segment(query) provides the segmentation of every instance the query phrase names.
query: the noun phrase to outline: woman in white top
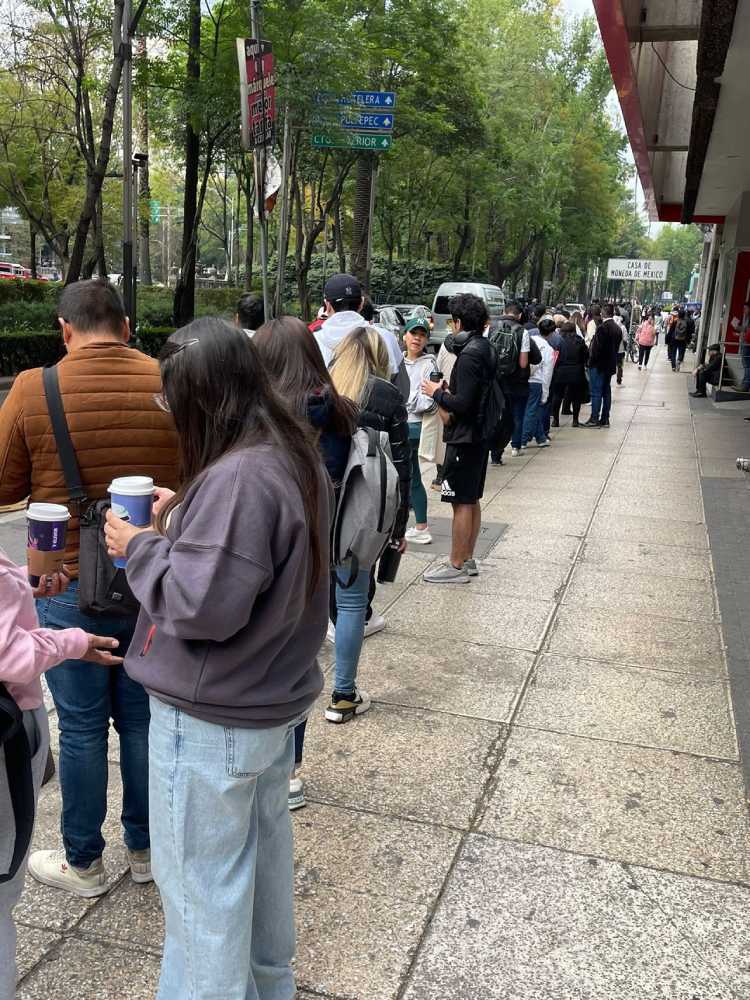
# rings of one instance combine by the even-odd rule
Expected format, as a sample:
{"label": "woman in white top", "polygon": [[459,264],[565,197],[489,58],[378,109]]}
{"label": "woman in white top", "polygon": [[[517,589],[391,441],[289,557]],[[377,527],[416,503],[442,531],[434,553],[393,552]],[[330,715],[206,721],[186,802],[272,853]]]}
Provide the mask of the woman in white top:
{"label": "woman in white top", "polygon": [[425,353],[429,332],[426,320],[415,318],[406,323],[404,338],[404,362],[410,383],[410,392],[406,407],[407,411],[411,460],[411,489],[410,502],[414,512],[416,524],[407,530],[405,537],[408,543],[429,544],[432,540],[427,519],[427,495],[422,480],[419,461],[419,449],[424,415],[436,408],[430,397],[421,392],[421,382],[428,379],[435,368],[435,358]]}

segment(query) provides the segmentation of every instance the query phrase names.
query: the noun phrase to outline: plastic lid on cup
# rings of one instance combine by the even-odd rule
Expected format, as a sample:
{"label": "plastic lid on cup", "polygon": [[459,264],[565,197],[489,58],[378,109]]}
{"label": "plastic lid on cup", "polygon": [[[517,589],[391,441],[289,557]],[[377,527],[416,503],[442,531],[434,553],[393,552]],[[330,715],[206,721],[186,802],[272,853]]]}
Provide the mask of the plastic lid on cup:
{"label": "plastic lid on cup", "polygon": [[125,496],[141,496],[154,494],[154,482],[152,478],[144,476],[127,476],[113,479],[108,489],[109,493],[117,494]]}
{"label": "plastic lid on cup", "polygon": [[128,510],[122,505],[117,503],[112,503],[110,508],[113,514],[119,518],[128,521],[130,517]]}
{"label": "plastic lid on cup", "polygon": [[29,505],[26,513],[27,519],[45,522],[52,522],[67,521],[71,516],[68,508],[61,504],[37,502]]}

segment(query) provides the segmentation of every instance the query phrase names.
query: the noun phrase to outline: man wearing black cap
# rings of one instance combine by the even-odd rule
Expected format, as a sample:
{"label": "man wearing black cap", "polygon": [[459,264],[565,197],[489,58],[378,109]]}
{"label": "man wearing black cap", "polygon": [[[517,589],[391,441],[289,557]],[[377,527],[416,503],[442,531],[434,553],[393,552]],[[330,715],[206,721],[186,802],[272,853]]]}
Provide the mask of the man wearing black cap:
{"label": "man wearing black cap", "polygon": [[708,346],[708,358],[706,364],[700,366],[695,370],[696,384],[696,390],[689,395],[698,398],[702,398],[707,396],[706,388],[708,384],[718,385],[722,364],[721,349],[720,344],[716,343]]}
{"label": "man wearing black cap", "polygon": [[[326,367],[330,364],[335,349],[339,342],[356,328],[363,326],[366,322],[360,312],[364,304],[364,299],[360,283],[355,276],[347,274],[337,274],[329,278],[324,287],[324,301],[328,318],[320,329],[313,334],[320,348]],[[397,339],[391,332],[376,324],[370,324],[375,326],[388,349],[394,382],[403,366],[403,356]],[[409,389],[408,375],[406,375],[405,385],[407,398]]]}

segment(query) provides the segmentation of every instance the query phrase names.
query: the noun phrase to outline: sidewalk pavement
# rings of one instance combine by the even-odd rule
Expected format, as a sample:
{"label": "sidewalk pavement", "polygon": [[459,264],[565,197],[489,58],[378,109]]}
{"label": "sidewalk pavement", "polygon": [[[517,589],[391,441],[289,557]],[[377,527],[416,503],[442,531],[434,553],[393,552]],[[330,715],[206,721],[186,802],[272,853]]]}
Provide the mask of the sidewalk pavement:
{"label": "sidewalk pavement", "polygon": [[[428,586],[420,576],[433,557],[428,546],[406,554],[397,583],[378,590],[389,628],[365,644],[359,677],[375,701],[369,714],[343,727],[325,725],[322,698],[308,727],[306,784],[309,806],[293,816],[296,839],[299,996],[346,1000],[654,1000],[660,998],[715,1000],[750,997],[750,885],[747,801],[731,704],[721,622],[704,514],[697,448],[684,374],[672,374],[660,348],[646,374],[628,364],[623,387],[615,387],[611,430],[557,430],[551,449],[529,451],[489,474],[484,507],[494,544],[470,587]],[[157,891],[129,881],[117,819],[120,803],[117,738],[111,735],[111,815],[106,824],[109,894],[95,901],[74,899],[30,881],[18,909],[22,1000],[140,1000],[156,993],[162,924]],[[59,794],[56,780],[42,792],[35,846],[58,846]],[[445,516],[445,507],[431,494],[431,517]],[[322,653],[330,674],[331,648]]]}

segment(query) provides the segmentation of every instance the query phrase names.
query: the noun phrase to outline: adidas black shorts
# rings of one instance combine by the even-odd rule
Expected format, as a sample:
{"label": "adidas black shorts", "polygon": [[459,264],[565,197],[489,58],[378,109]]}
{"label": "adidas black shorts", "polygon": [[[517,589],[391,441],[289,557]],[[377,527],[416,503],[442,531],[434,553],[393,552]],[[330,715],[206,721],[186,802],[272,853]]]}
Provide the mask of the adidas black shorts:
{"label": "adidas black shorts", "polygon": [[473,504],[479,501],[483,495],[488,465],[489,447],[485,442],[480,444],[447,445],[443,467],[443,474],[441,498],[443,502],[461,504]]}

